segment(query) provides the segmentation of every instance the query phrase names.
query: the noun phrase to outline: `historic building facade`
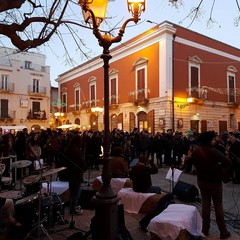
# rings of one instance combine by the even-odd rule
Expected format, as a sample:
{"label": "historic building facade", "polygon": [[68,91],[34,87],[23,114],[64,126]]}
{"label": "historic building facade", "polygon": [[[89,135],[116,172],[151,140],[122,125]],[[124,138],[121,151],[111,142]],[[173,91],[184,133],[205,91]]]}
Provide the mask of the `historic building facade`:
{"label": "historic building facade", "polygon": [[[200,132],[207,130],[214,130],[219,132],[240,128],[239,88],[240,84],[240,50],[172,23],[166,21],[111,50],[112,58],[110,62],[109,76],[110,94],[110,129],[117,128],[130,132],[134,127],[151,132],[155,132],[170,128],[176,131],[185,131],[195,128]],[[67,115],[62,123],[76,123],[81,125],[82,129],[103,129],[103,114],[97,107],[103,107],[103,60],[97,57],[60,75],[57,81],[59,85],[59,96],[65,105],[61,110]]]}
{"label": "historic building facade", "polygon": [[14,130],[14,127],[9,126],[24,126],[31,130],[39,130],[42,128],[46,129],[49,125],[50,101],[50,67],[45,65],[46,56],[41,54],[30,52],[17,52],[17,50],[3,47],[0,47],[0,73],[1,77],[0,86],[0,126],[5,126],[4,129],[8,128]]}

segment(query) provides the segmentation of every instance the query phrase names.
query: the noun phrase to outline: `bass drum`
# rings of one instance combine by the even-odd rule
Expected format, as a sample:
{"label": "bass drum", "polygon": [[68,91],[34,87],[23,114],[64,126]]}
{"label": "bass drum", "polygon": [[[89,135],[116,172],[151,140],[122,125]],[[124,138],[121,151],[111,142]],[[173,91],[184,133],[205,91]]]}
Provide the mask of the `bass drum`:
{"label": "bass drum", "polygon": [[41,210],[42,218],[46,218],[46,219],[43,223],[43,225],[47,228],[50,226],[54,226],[55,224],[56,223],[63,219],[63,205],[60,198],[58,194],[54,193],[54,194],[48,196],[44,196],[42,197],[41,206]]}

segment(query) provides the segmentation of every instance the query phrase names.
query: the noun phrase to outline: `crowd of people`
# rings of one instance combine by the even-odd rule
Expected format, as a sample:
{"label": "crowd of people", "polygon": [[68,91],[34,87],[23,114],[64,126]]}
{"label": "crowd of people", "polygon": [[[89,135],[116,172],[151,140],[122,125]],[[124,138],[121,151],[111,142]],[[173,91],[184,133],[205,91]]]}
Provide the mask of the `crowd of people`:
{"label": "crowd of people", "polygon": [[[70,140],[74,135],[78,135],[80,139],[80,146],[82,155],[88,166],[91,170],[95,169],[99,169],[99,164],[101,164],[101,157],[103,153],[103,132],[88,130],[82,132],[73,130],[67,132],[60,129],[54,130],[49,129],[38,132],[31,131],[29,134],[26,128],[22,131],[18,131],[15,137],[12,133],[2,134],[1,141],[1,145],[4,145],[3,152],[3,156],[16,155],[18,160],[28,160],[33,161],[41,158],[47,166],[61,166],[65,154],[64,150],[67,146]],[[146,131],[140,131],[136,127],[130,132],[114,129],[110,135],[110,151],[111,155],[116,155],[115,147],[119,149],[117,155],[123,155],[127,165],[129,166],[133,160],[137,159],[141,156],[145,156],[155,162],[159,169],[162,167],[163,163],[167,166],[173,166],[181,169],[185,171],[194,173],[195,170],[192,164],[191,154],[198,145],[197,139],[199,134],[195,129],[184,133],[178,131],[174,132],[171,129],[153,134]],[[240,171],[239,162],[240,154],[239,147],[240,143],[239,138],[240,134],[239,131],[231,132],[226,131],[220,134],[214,133],[215,135],[212,144],[230,158],[233,164],[233,182],[237,184],[240,183]]]}
{"label": "crowd of people", "polygon": [[[163,168],[163,165],[178,168],[189,173],[197,174],[199,188],[203,197],[203,230],[206,236],[210,228],[209,215],[209,205],[212,198],[214,203],[218,223],[222,238],[227,238],[229,233],[223,223],[222,212],[222,202],[215,199],[215,191],[222,200],[222,187],[220,177],[209,174],[206,176],[205,172],[213,171],[216,166],[216,161],[212,165],[210,159],[219,159],[219,152],[225,162],[227,158],[232,165],[232,180],[234,184],[240,184],[240,143],[239,139],[240,135],[239,131],[218,133],[211,131],[200,134],[194,129],[186,133],[178,132],[174,132],[170,129],[161,132],[151,133],[134,128],[131,132],[114,129],[110,134],[110,148],[111,160],[110,162],[112,177],[129,177],[133,183],[133,189],[138,192],[161,192],[160,186],[152,186],[151,175],[157,173],[159,168]],[[65,170],[59,173],[60,180],[69,181],[70,199],[70,212],[74,214],[79,214],[78,210],[77,201],[80,196],[80,186],[83,179],[83,174],[88,170],[99,169],[103,148],[103,132],[88,130],[82,132],[75,130],[68,131],[47,129],[40,132],[33,132],[28,133],[27,129],[17,132],[16,136],[10,133],[6,134],[1,134],[0,140],[2,156],[16,155],[18,160],[26,160],[35,161],[41,158],[46,165],[50,167],[66,167]],[[211,185],[218,184],[214,189],[206,187],[206,182]],[[202,138],[203,134],[210,134],[212,138]],[[30,174],[35,169],[29,168]],[[212,149],[207,148],[210,144]],[[211,176],[211,180],[207,178]]]}

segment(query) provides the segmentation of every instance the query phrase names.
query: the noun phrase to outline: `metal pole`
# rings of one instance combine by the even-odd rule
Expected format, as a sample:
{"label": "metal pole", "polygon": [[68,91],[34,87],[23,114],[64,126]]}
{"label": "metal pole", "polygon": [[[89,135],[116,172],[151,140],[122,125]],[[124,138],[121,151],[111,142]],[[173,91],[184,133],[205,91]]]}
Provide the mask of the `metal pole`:
{"label": "metal pole", "polygon": [[119,200],[116,194],[112,190],[110,182],[111,182],[111,173],[109,161],[110,151],[110,141],[109,118],[109,60],[112,59],[108,49],[105,48],[101,57],[104,62],[103,69],[104,67],[104,136],[103,134],[104,142],[104,156],[103,161],[102,180],[103,184],[101,189],[96,195],[93,200],[95,207],[95,223],[96,229],[92,234],[93,240],[113,240],[116,238],[118,231],[118,208],[117,204]]}

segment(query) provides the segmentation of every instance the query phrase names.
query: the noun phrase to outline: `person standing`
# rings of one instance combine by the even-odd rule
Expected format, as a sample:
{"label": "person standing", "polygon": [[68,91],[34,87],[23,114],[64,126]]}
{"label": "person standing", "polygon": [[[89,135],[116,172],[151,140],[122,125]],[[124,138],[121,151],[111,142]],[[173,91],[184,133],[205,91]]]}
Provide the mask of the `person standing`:
{"label": "person standing", "polygon": [[228,147],[228,151],[229,157],[232,161],[233,165],[232,167],[233,171],[233,183],[236,184],[240,184],[240,147],[239,134],[237,133],[230,133],[229,136]]}
{"label": "person standing", "polygon": [[192,153],[192,159],[193,163],[196,168],[197,180],[198,186],[200,190],[202,198],[202,214],[203,222],[202,231],[205,236],[209,235],[210,225],[211,201],[213,201],[214,208],[216,216],[216,220],[220,233],[220,239],[226,239],[230,237],[230,232],[227,230],[224,219],[224,215],[222,199],[223,190],[220,169],[220,164],[223,166],[231,166],[231,161],[221,152],[217,148],[212,145],[212,141],[215,137],[215,133],[211,131],[201,133],[197,140],[199,145]]}
{"label": "person standing", "polygon": [[85,171],[87,171],[88,167],[83,157],[82,148],[82,143],[81,136],[75,133],[74,134],[74,135],[70,137],[69,141],[64,151],[64,166],[66,167],[65,174],[69,183],[70,205],[70,214],[75,214],[75,215],[83,213],[81,212],[83,211],[77,209],[78,199],[79,201],[81,190],[81,184],[83,180],[83,175]]}
{"label": "person standing", "polygon": [[32,162],[33,163],[29,166],[30,172],[31,174],[35,169],[34,162],[40,160],[41,156],[42,153],[41,148],[39,141],[39,134],[35,132],[36,133],[32,133],[32,134],[28,142],[27,141],[26,154],[26,158]]}

